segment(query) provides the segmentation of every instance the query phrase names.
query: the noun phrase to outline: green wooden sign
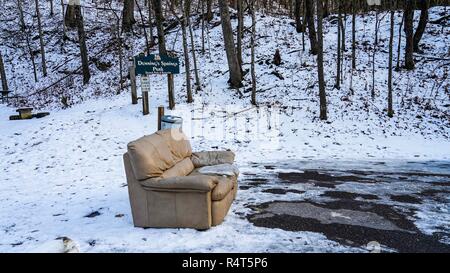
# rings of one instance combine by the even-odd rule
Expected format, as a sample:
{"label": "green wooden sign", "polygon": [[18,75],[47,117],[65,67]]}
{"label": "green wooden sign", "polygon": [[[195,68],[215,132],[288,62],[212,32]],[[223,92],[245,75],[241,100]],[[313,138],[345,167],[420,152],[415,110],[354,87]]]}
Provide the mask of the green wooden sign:
{"label": "green wooden sign", "polygon": [[178,57],[173,56],[154,54],[146,56],[135,56],[135,69],[136,75],[155,74],[180,74],[180,65]]}

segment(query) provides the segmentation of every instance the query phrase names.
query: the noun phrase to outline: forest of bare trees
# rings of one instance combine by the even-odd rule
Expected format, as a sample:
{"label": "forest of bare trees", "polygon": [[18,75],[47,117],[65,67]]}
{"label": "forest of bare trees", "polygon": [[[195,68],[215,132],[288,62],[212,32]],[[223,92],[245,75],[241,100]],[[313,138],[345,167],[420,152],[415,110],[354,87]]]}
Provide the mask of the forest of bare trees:
{"label": "forest of bare trees", "polygon": [[[415,68],[414,53],[422,53],[421,41],[429,19],[428,12],[429,8],[438,5],[447,4],[447,1],[429,0],[380,1],[381,6],[373,5],[379,1],[355,0],[350,1],[334,0],[281,0],[277,1],[257,0],[135,0],[126,0],[113,4],[113,0],[94,1],[62,0],[61,4],[64,14],[62,25],[62,37],[66,39],[66,31],[76,31],[80,55],[81,70],[84,84],[88,84],[91,76],[89,66],[92,56],[91,50],[87,47],[83,16],[83,9],[88,7],[112,11],[116,17],[113,24],[117,25],[115,34],[117,38],[116,47],[119,52],[120,66],[120,87],[124,86],[122,74],[124,59],[133,56],[124,56],[123,50],[128,47],[125,41],[141,32],[135,30],[143,30],[146,46],[142,50],[148,52],[157,43],[159,54],[168,54],[165,39],[167,31],[177,25],[181,26],[183,55],[185,70],[187,103],[193,102],[193,85],[196,92],[202,92],[202,83],[198,71],[202,69],[198,63],[196,54],[205,54],[205,40],[210,22],[214,16],[214,11],[218,11],[222,30],[224,52],[227,62],[230,87],[241,93],[244,76],[248,73],[243,68],[243,51],[249,50],[251,55],[250,66],[252,96],[251,103],[257,105],[258,80],[254,74],[257,69],[255,54],[255,35],[256,27],[255,12],[287,15],[294,20],[297,33],[302,39],[304,48],[306,35],[310,45],[310,54],[317,57],[317,78],[319,86],[320,118],[327,119],[327,96],[326,91],[329,84],[326,79],[333,75],[324,75],[323,30],[323,20],[333,17],[337,20],[336,72],[333,86],[339,90],[342,82],[342,69],[343,55],[346,50],[346,39],[351,39],[351,61],[353,71],[357,69],[356,61],[357,55],[355,18],[357,14],[373,11],[377,14],[385,13],[392,17],[390,28],[388,85],[385,90],[388,95],[388,116],[392,117],[394,113],[392,106],[392,68],[394,60],[395,44],[404,51],[404,56],[397,56],[397,69],[413,70]],[[34,4],[39,37],[42,78],[53,72],[48,70],[46,58],[46,34],[42,29],[41,9],[45,7],[36,0]],[[23,20],[23,0],[15,0],[20,24],[30,53],[30,59],[36,82],[39,77],[34,59],[36,55],[30,48],[30,28]],[[191,16],[201,13],[202,41],[200,46],[194,38]],[[175,100],[173,75],[169,75],[167,83],[168,87],[169,109],[175,109]],[[350,38],[346,37],[343,21],[350,15],[352,22],[352,34]],[[378,38],[375,24],[372,58],[374,74]],[[402,26],[394,26],[393,11],[403,11]],[[405,39],[404,45],[394,40],[394,32],[397,27]],[[0,62],[3,89],[7,88],[8,75],[4,75],[4,62]],[[252,27],[244,27],[244,15],[249,15],[252,20]],[[414,13],[420,13],[420,21],[415,29],[413,23]],[[233,27],[230,20],[235,10],[237,15],[237,26]],[[243,37],[250,37],[250,44],[243,45]],[[373,76],[372,90],[375,88],[375,76]],[[53,14],[53,0],[51,0],[51,9]],[[156,31],[156,41],[154,35],[154,26]],[[195,74],[192,82],[191,73]],[[201,46],[202,51],[196,50]]]}

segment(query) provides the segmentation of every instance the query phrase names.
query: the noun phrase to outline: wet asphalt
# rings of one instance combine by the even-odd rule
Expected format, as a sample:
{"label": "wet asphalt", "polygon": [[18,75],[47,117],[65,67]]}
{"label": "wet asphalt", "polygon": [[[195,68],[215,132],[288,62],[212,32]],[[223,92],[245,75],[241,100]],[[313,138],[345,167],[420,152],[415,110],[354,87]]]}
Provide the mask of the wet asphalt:
{"label": "wet asphalt", "polygon": [[[251,190],[257,194],[272,194],[271,202],[259,203],[255,201],[245,204],[251,210],[245,217],[256,226],[268,228],[276,228],[296,232],[306,231],[324,234],[328,239],[346,245],[369,251],[373,245],[377,246],[376,250],[382,252],[429,253],[450,252],[450,222],[445,221],[450,218],[450,163],[438,161],[422,162],[343,162],[308,162],[287,162],[267,165],[251,164],[243,173],[240,183],[240,191]],[[430,224],[434,225],[432,230],[428,230],[421,225],[420,215],[435,216],[441,220]]]}

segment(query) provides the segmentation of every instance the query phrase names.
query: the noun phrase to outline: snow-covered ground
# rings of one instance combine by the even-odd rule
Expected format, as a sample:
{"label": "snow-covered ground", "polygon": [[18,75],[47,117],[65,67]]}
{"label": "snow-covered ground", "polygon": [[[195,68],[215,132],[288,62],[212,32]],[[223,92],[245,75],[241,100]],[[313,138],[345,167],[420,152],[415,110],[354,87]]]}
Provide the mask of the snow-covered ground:
{"label": "snow-covered ground", "polygon": [[[325,25],[326,70],[329,122],[319,121],[315,58],[309,55],[307,37],[305,53],[301,49],[301,37],[290,24],[292,20],[286,17],[277,18],[258,14],[257,72],[259,109],[251,107],[249,101],[249,74],[246,78],[242,97],[235,91],[227,88],[227,69],[220,26],[210,29],[205,55],[198,53],[202,90],[194,94],[194,104],[185,104],[184,73],[175,77],[177,109],[166,113],[184,117],[184,130],[191,138],[194,150],[231,149],[237,153],[237,163],[247,169],[251,162],[265,163],[283,160],[352,160],[357,161],[450,160],[449,92],[448,65],[425,57],[417,57],[417,70],[394,72],[395,86],[394,99],[395,117],[390,119],[385,116],[386,101],[388,16],[382,19],[376,73],[376,97],[371,99],[371,65],[365,48],[373,43],[374,14],[358,17],[358,68],[353,79],[354,95],[349,95],[351,50],[347,51],[344,66],[345,80],[340,90],[334,89],[336,26],[327,21]],[[55,89],[28,98],[28,104],[52,112],[47,118],[9,122],[8,116],[16,113],[14,107],[0,106],[0,251],[30,251],[42,243],[63,236],[70,237],[80,244],[81,251],[102,252],[159,251],[163,252],[182,251],[316,251],[364,251],[335,243],[319,233],[285,231],[254,226],[239,214],[246,211],[244,205],[252,196],[251,190],[240,194],[224,224],[205,232],[178,229],[133,229],[122,159],[128,142],[156,130],[156,107],[167,104],[166,81],[163,76],[152,76],[151,115],[142,117],[140,105],[131,105],[129,89],[116,96],[118,81],[117,55],[109,53],[97,56],[101,61],[112,63],[109,70],[101,71],[91,64],[92,75],[90,84],[82,87],[80,75],[61,82]],[[76,56],[78,48],[71,42],[61,45],[58,31],[60,14],[56,13],[53,19],[45,21],[48,34],[47,54],[50,75],[34,85],[31,67],[24,52],[13,47],[13,38],[0,45],[10,80],[10,88],[20,95],[30,94],[51,84],[64,75],[61,71],[73,69],[79,65],[78,57],[71,61],[69,56]],[[450,30],[431,24],[424,35],[425,55],[449,59]],[[93,28],[97,23],[107,30],[107,16],[84,10],[90,52],[97,52],[109,43],[110,33]],[[127,53],[130,57],[142,50],[143,39],[132,36],[127,41],[131,47]],[[176,29],[169,34],[167,46],[180,52],[180,34]],[[273,66],[269,61],[278,47],[284,60],[280,67]],[[441,17],[446,8],[432,8],[430,16],[432,20]],[[71,108],[62,109],[61,96],[67,96]],[[195,33],[199,53],[201,32],[196,26]],[[1,21],[2,32],[15,21]],[[270,73],[276,70],[284,76],[283,81]],[[249,49],[245,48],[244,64],[249,60]],[[347,37],[350,37],[351,21],[347,20]],[[100,212],[97,217],[85,217],[93,212]],[[424,220],[423,225],[433,228],[433,224]],[[401,21],[401,14],[397,13],[397,21]],[[65,67],[52,70],[61,64]],[[5,7],[11,12],[8,2]]]}

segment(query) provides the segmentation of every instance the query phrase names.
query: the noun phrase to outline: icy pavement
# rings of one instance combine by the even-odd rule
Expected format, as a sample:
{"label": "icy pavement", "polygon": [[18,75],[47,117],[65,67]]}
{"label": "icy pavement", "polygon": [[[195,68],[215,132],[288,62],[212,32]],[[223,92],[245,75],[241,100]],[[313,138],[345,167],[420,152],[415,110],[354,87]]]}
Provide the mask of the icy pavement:
{"label": "icy pavement", "polygon": [[256,200],[244,205],[252,210],[246,217],[257,226],[281,229],[296,232],[310,231],[325,234],[327,238],[349,246],[360,247],[377,245],[379,251],[424,252],[450,252],[450,161],[415,162],[399,161],[356,162],[324,161],[294,161],[287,163],[279,163],[262,166],[256,163],[243,172],[244,176],[241,186],[242,190],[252,192]]}

